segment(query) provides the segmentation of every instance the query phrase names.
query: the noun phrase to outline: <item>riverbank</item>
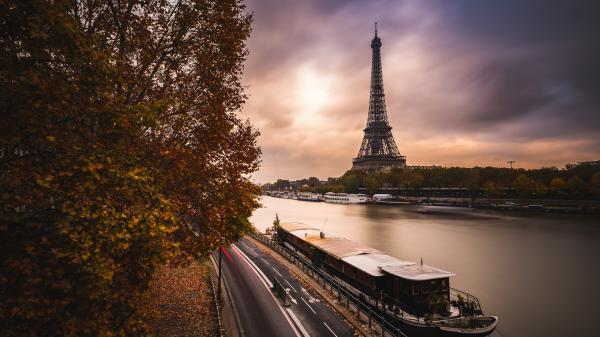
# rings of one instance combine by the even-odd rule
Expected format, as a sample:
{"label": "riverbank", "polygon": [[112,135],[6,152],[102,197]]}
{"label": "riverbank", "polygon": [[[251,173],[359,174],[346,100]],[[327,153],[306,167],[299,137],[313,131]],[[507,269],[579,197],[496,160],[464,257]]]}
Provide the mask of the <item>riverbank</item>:
{"label": "riverbank", "polygon": [[[392,196],[391,198],[380,200],[369,199],[368,204],[403,207],[402,206],[426,205],[456,207],[463,207],[504,211],[518,212],[541,213],[570,214],[600,214],[600,200],[575,200],[541,199],[477,198],[455,197],[406,196]],[[279,192],[281,191],[265,191],[264,194],[273,197],[278,198],[298,200],[298,193],[291,191]]]}

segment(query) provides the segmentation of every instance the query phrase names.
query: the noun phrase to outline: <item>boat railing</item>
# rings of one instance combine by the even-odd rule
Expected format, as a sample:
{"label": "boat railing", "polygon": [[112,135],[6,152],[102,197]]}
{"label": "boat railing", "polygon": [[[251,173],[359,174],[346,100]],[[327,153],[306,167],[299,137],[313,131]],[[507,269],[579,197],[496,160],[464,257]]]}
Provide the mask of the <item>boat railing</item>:
{"label": "boat railing", "polygon": [[450,300],[456,302],[459,307],[461,306],[470,310],[474,314],[483,314],[480,303],[478,298],[464,291],[456,289],[451,287],[450,290]]}

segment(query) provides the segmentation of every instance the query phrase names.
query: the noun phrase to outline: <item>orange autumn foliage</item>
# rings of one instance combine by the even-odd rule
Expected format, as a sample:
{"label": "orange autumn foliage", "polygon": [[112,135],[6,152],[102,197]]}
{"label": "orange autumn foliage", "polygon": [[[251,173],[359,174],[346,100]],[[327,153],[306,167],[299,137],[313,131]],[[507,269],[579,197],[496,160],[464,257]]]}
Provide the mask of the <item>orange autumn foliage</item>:
{"label": "orange autumn foliage", "polygon": [[260,152],[256,142],[258,132],[236,116],[245,98],[240,82],[251,20],[238,0],[138,1],[84,1],[0,0],[0,269],[0,336],[90,335],[142,335],[146,333],[144,316],[138,313],[134,304],[147,285],[154,270],[162,265],[183,263],[194,257],[206,255],[212,247],[234,239],[250,227],[247,218],[257,206],[258,189],[247,177],[258,168]]}

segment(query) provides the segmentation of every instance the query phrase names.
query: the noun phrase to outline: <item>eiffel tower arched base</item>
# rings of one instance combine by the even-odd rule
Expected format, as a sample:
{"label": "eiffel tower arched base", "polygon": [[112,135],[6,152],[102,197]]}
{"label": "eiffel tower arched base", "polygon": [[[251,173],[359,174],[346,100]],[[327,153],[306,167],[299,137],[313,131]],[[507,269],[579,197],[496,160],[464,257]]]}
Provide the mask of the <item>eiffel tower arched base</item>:
{"label": "eiffel tower arched base", "polygon": [[406,160],[404,156],[367,156],[363,157],[358,157],[353,159],[353,163],[352,170],[371,171],[388,171],[394,168],[402,168],[406,167]]}

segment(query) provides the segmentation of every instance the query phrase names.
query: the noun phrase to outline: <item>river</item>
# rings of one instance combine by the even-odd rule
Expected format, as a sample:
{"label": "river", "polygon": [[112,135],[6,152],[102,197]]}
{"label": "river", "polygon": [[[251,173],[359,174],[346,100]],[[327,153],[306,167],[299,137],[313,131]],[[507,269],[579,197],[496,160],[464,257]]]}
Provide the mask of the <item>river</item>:
{"label": "river", "polygon": [[566,336],[589,337],[600,336],[600,329],[595,319],[600,319],[600,216],[542,214],[538,213],[509,213],[493,211],[468,210],[463,214],[426,214],[418,212],[416,206],[343,205],[263,197],[261,201],[263,207],[255,211],[250,221],[261,231],[272,225],[276,212],[282,222],[301,222],[320,228],[330,235],[347,237],[404,260],[417,261],[423,258],[424,263],[456,273],[451,280],[451,286],[468,292],[478,297],[486,314],[499,316],[499,326],[492,336],[509,337],[541,337]]}

